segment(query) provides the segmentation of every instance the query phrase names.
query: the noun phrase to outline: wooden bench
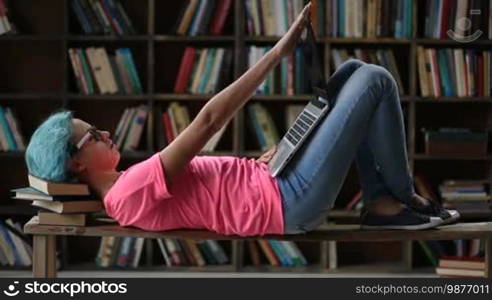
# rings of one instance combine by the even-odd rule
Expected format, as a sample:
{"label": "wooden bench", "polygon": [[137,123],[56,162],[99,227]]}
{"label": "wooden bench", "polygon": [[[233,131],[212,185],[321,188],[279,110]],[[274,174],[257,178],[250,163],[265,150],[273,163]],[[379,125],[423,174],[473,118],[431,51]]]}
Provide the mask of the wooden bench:
{"label": "wooden bench", "polygon": [[[101,222],[87,227],[44,225],[39,225],[37,217],[33,217],[24,227],[24,232],[33,235],[33,276],[43,278],[56,277],[56,265],[55,244],[57,235],[66,236],[125,236],[151,238],[180,238],[198,240],[212,239],[219,240],[251,240],[259,237],[223,236],[210,231],[188,230],[178,230],[158,232],[144,231],[136,228],[119,226],[114,223],[107,223]],[[485,242],[486,271],[486,277],[492,278],[492,222],[480,222],[478,223],[461,223],[444,226],[432,230],[406,231],[393,230],[375,231],[361,230],[358,225],[326,225],[306,234],[292,235],[270,235],[260,237],[270,239],[302,241],[358,241],[362,242],[375,241],[401,241],[424,240],[481,239]]]}

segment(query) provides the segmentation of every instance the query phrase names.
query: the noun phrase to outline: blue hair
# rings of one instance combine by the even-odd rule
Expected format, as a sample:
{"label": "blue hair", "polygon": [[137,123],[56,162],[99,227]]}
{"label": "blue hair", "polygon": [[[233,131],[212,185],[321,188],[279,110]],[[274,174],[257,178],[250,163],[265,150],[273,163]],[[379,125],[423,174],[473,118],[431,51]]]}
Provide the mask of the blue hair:
{"label": "blue hair", "polygon": [[72,123],[73,115],[71,111],[64,110],[55,113],[48,117],[36,130],[32,136],[26,150],[25,157],[26,162],[29,173],[37,177],[48,181],[59,182],[73,181],[75,179],[68,169],[68,161],[69,163],[71,145],[70,140],[72,133]]}

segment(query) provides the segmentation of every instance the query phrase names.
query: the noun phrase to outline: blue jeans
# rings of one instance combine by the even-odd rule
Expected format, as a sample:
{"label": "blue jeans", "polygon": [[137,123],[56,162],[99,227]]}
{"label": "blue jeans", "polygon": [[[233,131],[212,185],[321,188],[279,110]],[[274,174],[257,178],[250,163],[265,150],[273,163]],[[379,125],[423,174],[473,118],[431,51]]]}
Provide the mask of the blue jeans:
{"label": "blue jeans", "polygon": [[276,177],[281,191],[284,217],[285,234],[303,233],[314,229],[325,220],[343,184],[352,162],[355,158],[359,178],[363,193],[363,200],[365,205],[370,201],[384,195],[392,195],[403,203],[409,203],[414,192],[413,183],[408,164],[403,116],[396,82],[390,73],[382,67],[352,59],[342,64],[330,79],[336,81],[335,105],[329,113],[315,129],[282,172]]}

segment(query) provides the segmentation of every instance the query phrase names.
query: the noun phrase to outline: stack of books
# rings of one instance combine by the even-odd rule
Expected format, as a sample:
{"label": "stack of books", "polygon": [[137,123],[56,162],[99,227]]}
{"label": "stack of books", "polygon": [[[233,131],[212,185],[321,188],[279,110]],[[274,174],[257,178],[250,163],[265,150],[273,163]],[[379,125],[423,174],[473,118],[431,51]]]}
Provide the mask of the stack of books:
{"label": "stack of books", "polygon": [[[15,222],[11,219],[7,219],[4,224],[0,221],[0,263],[2,266],[6,266],[27,267],[32,265],[32,247],[23,239],[18,235],[22,232],[22,227],[19,222]],[[12,229],[15,229],[15,234]]]}
{"label": "stack of books", "polygon": [[176,34],[181,35],[194,36],[207,34],[208,33],[212,35],[222,35],[226,21],[232,6],[232,0],[188,0],[183,6],[178,19],[173,30]]}
{"label": "stack of books", "polygon": [[225,87],[230,82],[231,76],[233,53],[231,49],[223,48],[202,48],[186,47],[181,60],[180,66],[174,88],[174,92],[178,94],[187,92],[193,94],[209,94],[218,92]]}
{"label": "stack of books", "polygon": [[434,130],[423,128],[421,129],[424,134],[425,146],[425,151],[426,155],[435,155],[442,156],[446,155],[451,156],[477,156],[479,157],[487,155],[488,137],[488,133],[483,130],[476,130],[469,128],[463,128],[444,127]]}
{"label": "stack of books", "polygon": [[[157,122],[157,129],[159,133],[158,138],[158,144],[161,149],[173,141],[190,123],[190,117],[188,109],[185,105],[183,105],[178,102],[171,102],[166,111],[160,112],[158,117],[162,120]],[[214,135],[206,144],[202,149],[201,153],[213,152],[217,146],[227,127],[227,123],[217,132]]]}
{"label": "stack of books", "polygon": [[443,200],[444,207],[451,209],[455,209],[464,214],[483,213],[489,212],[492,215],[492,204],[489,199],[491,199],[487,183],[477,180],[451,180],[451,179],[443,182],[439,187],[440,194]]}
{"label": "stack of books", "polygon": [[46,181],[29,174],[28,177],[29,183],[29,187],[22,188],[11,190],[14,194],[13,199],[32,201],[33,206],[40,208],[38,214],[39,224],[45,225],[85,226],[89,218],[89,214],[102,211],[104,208],[102,201],[97,199],[90,193],[88,185],[79,183],[58,183]]}
{"label": "stack of books", "polygon": [[475,49],[451,48],[444,48],[440,49],[426,48],[419,46],[417,50],[418,67],[420,88],[421,93],[423,97],[438,97],[443,96],[450,97],[454,96],[461,97],[489,97],[492,92],[492,61],[491,57],[492,51],[479,51]]}
{"label": "stack of books", "polygon": [[6,4],[6,0],[0,0],[0,35],[10,33],[16,33],[17,31],[14,25],[9,18],[9,14],[8,7]]}
{"label": "stack of books", "polygon": [[115,133],[113,139],[116,145],[119,150],[132,151],[138,150],[138,146],[139,146],[146,122],[148,119],[149,110],[148,106],[143,104],[136,107],[130,107],[125,109],[117,125]]}
{"label": "stack of books", "polygon": [[137,33],[131,21],[119,0],[71,0],[70,2],[72,10],[77,18],[78,22],[85,34],[91,34],[98,35],[102,34],[113,35],[132,35]]}
{"label": "stack of books", "polygon": [[[266,78],[256,90],[256,94],[273,95],[275,94],[291,96],[297,94],[309,94],[312,92],[309,77],[305,75],[309,71],[305,65],[308,65],[306,57],[308,56],[304,46],[296,48],[292,55],[282,58],[278,66],[268,74]],[[272,47],[264,47],[252,46],[248,48],[248,64],[250,68],[257,63]]]}
{"label": "stack of books", "polygon": [[13,112],[10,108],[0,106],[0,151],[20,151],[25,150],[25,143],[24,138],[20,131],[20,127],[18,123],[17,119]]}
{"label": "stack of books", "polygon": [[87,95],[92,94],[114,94],[118,93],[123,94],[142,94],[142,86],[133,57],[131,50],[126,47],[116,49],[115,55],[109,55],[104,47],[90,47],[85,49],[79,48],[70,48],[68,51],[72,68],[79,92]]}
{"label": "stack of books", "polygon": [[441,277],[485,277],[485,257],[472,257],[464,256],[466,257],[450,256],[444,256],[439,259],[439,264],[436,268],[436,273]]}
{"label": "stack of books", "polygon": [[189,240],[184,240],[172,238],[167,238],[165,239],[157,239],[158,244],[164,259],[166,266],[194,266],[217,265],[227,264],[229,262],[229,258],[221,245],[216,240],[207,240],[200,242]]}

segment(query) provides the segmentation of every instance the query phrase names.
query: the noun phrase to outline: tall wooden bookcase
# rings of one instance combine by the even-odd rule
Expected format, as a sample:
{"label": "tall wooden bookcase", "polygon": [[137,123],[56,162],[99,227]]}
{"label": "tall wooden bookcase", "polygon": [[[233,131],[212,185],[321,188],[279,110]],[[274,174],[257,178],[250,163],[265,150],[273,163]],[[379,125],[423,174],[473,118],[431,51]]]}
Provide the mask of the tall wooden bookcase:
{"label": "tall wooden bookcase", "polygon": [[[39,123],[55,110],[62,108],[74,110],[75,116],[113,132],[124,109],[130,105],[145,104],[152,110],[139,151],[122,153],[121,169],[148,157],[158,150],[154,141],[157,135],[155,123],[160,121],[157,112],[171,101],[179,101],[187,105],[194,116],[212,95],[173,95],[173,88],[184,47],[190,45],[198,47],[228,47],[234,50],[234,78],[239,76],[247,69],[247,48],[252,45],[273,45],[278,38],[270,37],[254,37],[246,35],[244,0],[235,0],[227,21],[224,36],[177,37],[171,31],[183,2],[159,0],[121,0],[139,34],[130,36],[88,36],[83,34],[67,0],[16,0],[9,2],[13,19],[20,31],[18,35],[0,35],[0,105],[12,107],[18,116],[22,130],[27,141]],[[401,96],[407,131],[407,142],[411,171],[425,173],[434,189],[445,178],[484,178],[491,181],[491,154],[478,158],[460,157],[446,158],[425,156],[424,151],[424,140],[420,127],[471,126],[488,130],[492,129],[490,98],[423,98],[419,96],[416,51],[418,46],[441,48],[454,47],[491,49],[492,40],[480,40],[466,44],[448,40],[423,39],[424,0],[414,0],[414,19],[416,38],[408,39],[379,38],[373,39],[333,38],[319,37],[318,46],[323,50],[327,76],[333,72],[330,53],[333,48],[393,48],[407,94]],[[123,46],[131,48],[145,93],[133,95],[82,95],[78,93],[68,57],[69,47],[104,46],[110,51]],[[369,244],[362,249],[353,243],[338,245],[341,264],[374,261],[394,261],[403,258],[408,266],[414,257],[412,243],[389,243]],[[228,155],[258,157],[262,153],[254,148],[255,142],[247,123],[246,112],[243,108],[230,123],[216,151],[209,155]],[[9,213],[16,214],[25,211],[9,201],[9,189],[27,185],[24,153],[16,152],[0,153],[0,194],[3,205],[8,205]],[[311,95],[280,96],[252,96],[251,102],[262,102],[273,114],[281,133],[285,132],[283,110],[287,104],[307,103]],[[74,238],[68,240],[68,255],[76,262],[93,262],[99,241],[95,239],[81,248],[81,242]],[[333,244],[324,243],[313,245],[299,245],[316,267],[326,268],[330,263],[328,248],[333,248]],[[232,256],[232,265],[225,267],[235,270],[248,270],[247,247],[241,242],[236,241],[227,246]],[[353,165],[339,196],[336,207],[342,207],[359,189]],[[157,254],[152,252],[153,247],[147,247],[147,266],[152,265]],[[335,212],[330,218],[353,218],[355,214]],[[207,266],[201,270],[216,270]]]}

